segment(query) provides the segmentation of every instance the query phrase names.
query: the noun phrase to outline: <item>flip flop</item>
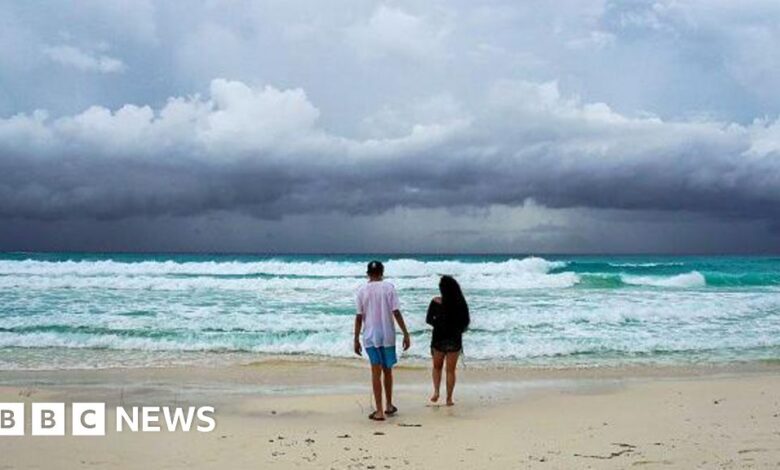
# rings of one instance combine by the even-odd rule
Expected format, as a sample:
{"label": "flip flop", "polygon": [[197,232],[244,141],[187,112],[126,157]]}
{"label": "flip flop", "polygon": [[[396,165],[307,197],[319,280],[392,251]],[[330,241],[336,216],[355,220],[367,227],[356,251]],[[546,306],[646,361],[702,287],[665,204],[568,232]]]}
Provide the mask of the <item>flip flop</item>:
{"label": "flip flop", "polygon": [[393,405],[390,409],[386,410],[385,409],[385,414],[391,416],[392,416],[399,411],[397,407]]}
{"label": "flip flop", "polygon": [[383,417],[380,418],[376,416],[378,412],[374,411],[367,417],[371,420],[378,421],[383,421],[386,419]]}

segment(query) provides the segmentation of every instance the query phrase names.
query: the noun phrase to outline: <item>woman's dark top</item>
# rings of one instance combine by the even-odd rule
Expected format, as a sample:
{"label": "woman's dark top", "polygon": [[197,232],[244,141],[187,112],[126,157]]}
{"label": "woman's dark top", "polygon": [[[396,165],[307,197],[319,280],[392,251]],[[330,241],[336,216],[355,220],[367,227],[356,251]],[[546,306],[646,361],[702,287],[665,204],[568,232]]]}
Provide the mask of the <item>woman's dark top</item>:
{"label": "woman's dark top", "polygon": [[441,303],[432,300],[427,310],[426,322],[433,327],[431,344],[431,348],[441,352],[460,352],[462,349],[462,337],[463,327],[461,320],[445,312]]}

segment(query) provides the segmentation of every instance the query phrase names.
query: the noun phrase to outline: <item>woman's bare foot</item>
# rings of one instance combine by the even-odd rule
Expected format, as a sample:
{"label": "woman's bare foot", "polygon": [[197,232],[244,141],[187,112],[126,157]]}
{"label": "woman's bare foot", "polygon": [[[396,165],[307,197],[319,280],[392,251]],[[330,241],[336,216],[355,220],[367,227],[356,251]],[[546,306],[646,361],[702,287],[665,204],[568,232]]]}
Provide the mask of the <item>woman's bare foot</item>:
{"label": "woman's bare foot", "polygon": [[439,394],[438,392],[434,392],[432,396],[431,395],[430,400],[433,404],[434,403],[438,402],[439,398]]}
{"label": "woman's bare foot", "polygon": [[454,406],[455,403],[454,402],[452,398],[448,398],[446,402],[446,406]]}

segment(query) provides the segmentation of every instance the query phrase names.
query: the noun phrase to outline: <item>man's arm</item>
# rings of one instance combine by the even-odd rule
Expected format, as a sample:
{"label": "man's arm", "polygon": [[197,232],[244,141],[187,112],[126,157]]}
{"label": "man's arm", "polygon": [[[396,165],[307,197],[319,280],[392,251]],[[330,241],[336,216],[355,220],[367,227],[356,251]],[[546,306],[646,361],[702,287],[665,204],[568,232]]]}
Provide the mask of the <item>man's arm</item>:
{"label": "man's arm", "polygon": [[362,313],[355,316],[354,333],[354,352],[358,355],[362,355],[362,348],[360,342],[360,334],[362,329],[363,317]]}
{"label": "man's arm", "polygon": [[407,329],[406,325],[400,310],[394,310],[393,313],[395,319],[403,333],[403,350],[405,351],[409,349],[411,344],[410,340],[410,336]]}

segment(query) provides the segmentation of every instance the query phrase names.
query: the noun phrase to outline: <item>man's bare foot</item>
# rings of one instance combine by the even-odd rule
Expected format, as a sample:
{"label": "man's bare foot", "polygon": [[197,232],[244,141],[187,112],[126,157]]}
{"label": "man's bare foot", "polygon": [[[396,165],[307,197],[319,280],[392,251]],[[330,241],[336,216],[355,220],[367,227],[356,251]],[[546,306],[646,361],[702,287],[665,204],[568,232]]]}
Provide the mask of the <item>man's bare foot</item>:
{"label": "man's bare foot", "polygon": [[385,421],[385,414],[378,411],[374,411],[367,417],[371,420],[378,421]]}
{"label": "man's bare foot", "polygon": [[454,406],[455,403],[454,402],[452,398],[448,398],[446,402],[446,406]]}
{"label": "man's bare foot", "polygon": [[433,404],[434,403],[438,402],[439,398],[439,394],[438,392],[434,392],[432,396],[431,395],[430,400]]}

